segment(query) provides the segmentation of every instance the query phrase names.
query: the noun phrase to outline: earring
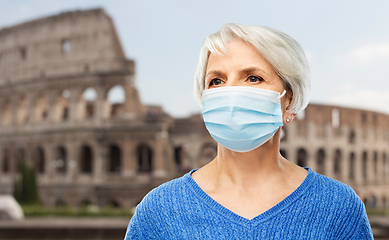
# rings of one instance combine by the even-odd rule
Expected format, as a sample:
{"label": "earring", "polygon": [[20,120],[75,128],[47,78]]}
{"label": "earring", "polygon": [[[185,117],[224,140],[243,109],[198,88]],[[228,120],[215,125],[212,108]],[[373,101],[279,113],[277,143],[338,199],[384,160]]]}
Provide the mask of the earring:
{"label": "earring", "polygon": [[287,118],[286,121],[287,122],[289,123],[290,122],[290,118]]}

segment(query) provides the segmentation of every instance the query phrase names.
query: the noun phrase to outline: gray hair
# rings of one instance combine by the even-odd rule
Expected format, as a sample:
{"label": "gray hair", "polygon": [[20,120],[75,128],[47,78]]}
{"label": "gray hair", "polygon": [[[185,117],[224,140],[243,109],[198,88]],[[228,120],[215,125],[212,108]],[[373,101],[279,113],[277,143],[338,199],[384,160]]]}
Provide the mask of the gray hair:
{"label": "gray hair", "polygon": [[200,50],[200,55],[194,78],[195,90],[195,97],[200,106],[202,93],[205,87],[205,76],[208,59],[210,54],[221,54],[221,52],[226,52],[226,46],[232,39],[240,39],[254,46],[261,55],[268,61],[284,83],[287,91],[290,89],[293,95],[291,104],[289,109],[293,113],[297,113],[305,108],[308,104],[310,96],[310,74],[308,62],[301,46],[296,41],[286,34],[271,28],[260,26],[243,25],[235,24],[226,24],[218,32],[207,37],[204,41]]}

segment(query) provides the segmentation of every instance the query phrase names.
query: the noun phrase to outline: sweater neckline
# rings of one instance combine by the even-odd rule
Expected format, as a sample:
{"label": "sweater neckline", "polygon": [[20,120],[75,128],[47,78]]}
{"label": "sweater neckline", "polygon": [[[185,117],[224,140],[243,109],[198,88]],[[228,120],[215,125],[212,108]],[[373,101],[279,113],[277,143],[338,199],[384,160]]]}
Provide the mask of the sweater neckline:
{"label": "sweater neckline", "polygon": [[309,171],[303,182],[293,192],[280,202],[271,208],[257,216],[251,219],[248,219],[237,214],[222,205],[209,196],[208,194],[204,192],[191,176],[192,173],[199,169],[193,169],[188,173],[184,175],[184,179],[187,185],[188,184],[190,189],[195,193],[195,197],[199,198],[203,202],[209,206],[212,210],[234,222],[245,225],[256,225],[263,222],[268,220],[275,216],[280,212],[287,208],[293,203],[297,200],[300,199],[309,188],[314,181],[315,173],[308,166],[303,168]]}

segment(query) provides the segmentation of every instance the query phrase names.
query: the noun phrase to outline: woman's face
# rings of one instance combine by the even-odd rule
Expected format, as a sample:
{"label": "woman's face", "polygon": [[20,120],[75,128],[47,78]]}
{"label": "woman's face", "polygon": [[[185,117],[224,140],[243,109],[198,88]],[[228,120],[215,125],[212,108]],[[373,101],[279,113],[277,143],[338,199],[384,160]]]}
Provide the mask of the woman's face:
{"label": "woman's face", "polygon": [[205,80],[205,89],[229,86],[247,86],[276,91],[281,94],[284,90],[284,85],[281,79],[273,69],[269,62],[261,56],[253,46],[239,39],[230,41],[226,47],[227,53],[220,55],[210,54],[208,61]]}
{"label": "woman's face", "polygon": [[[284,90],[284,86],[283,82],[267,60],[262,57],[253,46],[239,39],[235,39],[228,43],[226,47],[226,53],[220,55],[210,54],[208,61],[205,80],[205,89],[232,86],[246,86],[258,88],[275,91],[282,94]],[[292,95],[289,91],[281,100],[281,107],[285,119],[283,123],[287,123],[286,118],[294,119],[295,114],[291,114],[287,109],[291,101]]]}

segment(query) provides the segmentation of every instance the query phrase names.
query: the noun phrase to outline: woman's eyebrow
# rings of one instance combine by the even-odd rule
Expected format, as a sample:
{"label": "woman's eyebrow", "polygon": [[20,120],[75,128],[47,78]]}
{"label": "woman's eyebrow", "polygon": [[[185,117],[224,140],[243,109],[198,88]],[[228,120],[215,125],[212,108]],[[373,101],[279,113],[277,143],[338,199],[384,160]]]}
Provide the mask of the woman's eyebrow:
{"label": "woman's eyebrow", "polygon": [[206,74],[206,76],[211,75],[219,76],[222,75],[222,72],[215,70],[211,71]]}
{"label": "woman's eyebrow", "polygon": [[246,74],[248,74],[256,72],[260,72],[268,76],[270,75],[264,70],[260,68],[256,67],[251,67],[243,69],[240,71]]}
{"label": "woman's eyebrow", "polygon": [[255,67],[249,67],[251,68],[246,68],[240,71],[247,74],[248,73],[259,72],[257,71],[267,74],[266,71],[263,70],[259,68]]}

